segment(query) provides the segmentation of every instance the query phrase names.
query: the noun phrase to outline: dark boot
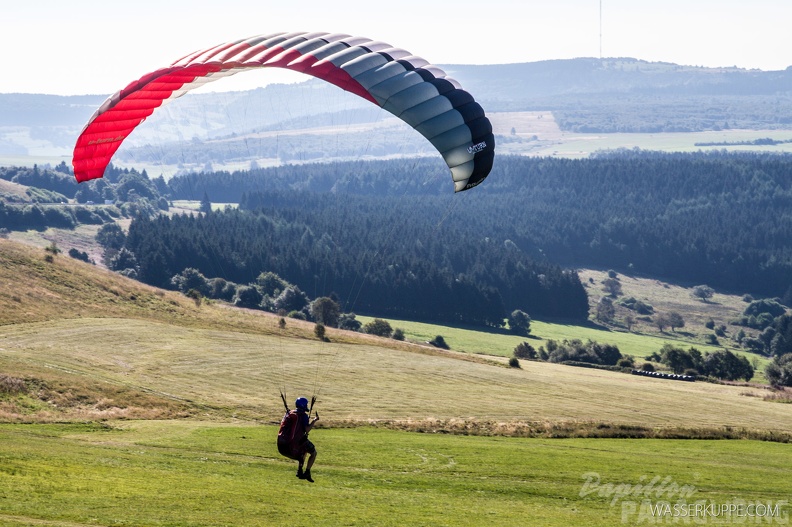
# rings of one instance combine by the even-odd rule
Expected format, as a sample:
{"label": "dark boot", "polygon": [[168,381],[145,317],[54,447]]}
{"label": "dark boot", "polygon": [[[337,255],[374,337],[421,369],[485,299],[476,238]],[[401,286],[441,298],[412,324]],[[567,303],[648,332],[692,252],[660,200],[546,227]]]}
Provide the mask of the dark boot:
{"label": "dark boot", "polygon": [[304,472],[302,479],[304,479],[312,483],[315,481],[312,479],[310,470],[308,470]]}
{"label": "dark boot", "polygon": [[296,477],[300,479],[304,479],[304,475],[302,466],[299,466],[297,472]]}

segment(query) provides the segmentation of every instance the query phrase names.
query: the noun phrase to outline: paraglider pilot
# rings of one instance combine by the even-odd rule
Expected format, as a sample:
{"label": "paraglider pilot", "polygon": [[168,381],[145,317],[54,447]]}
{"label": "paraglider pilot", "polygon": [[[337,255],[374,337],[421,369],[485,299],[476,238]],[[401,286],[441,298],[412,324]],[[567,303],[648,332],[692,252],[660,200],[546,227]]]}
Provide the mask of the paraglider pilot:
{"label": "paraglider pilot", "polygon": [[[304,397],[299,397],[295,402],[296,410],[288,410],[281,422],[277,443],[279,452],[286,457],[298,461],[297,477],[312,482],[311,469],[315,461],[317,453],[315,446],[308,438],[308,434],[314,425],[319,419],[318,412],[314,418],[310,420],[310,410],[308,406],[308,400]],[[306,454],[308,457],[307,464],[303,470]]]}

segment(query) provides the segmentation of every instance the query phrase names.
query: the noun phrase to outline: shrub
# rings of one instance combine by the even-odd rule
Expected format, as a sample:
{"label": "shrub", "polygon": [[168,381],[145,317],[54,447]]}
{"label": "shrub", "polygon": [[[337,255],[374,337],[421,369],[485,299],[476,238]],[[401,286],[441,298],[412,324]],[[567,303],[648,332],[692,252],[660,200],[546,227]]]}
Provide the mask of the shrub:
{"label": "shrub", "polygon": [[196,289],[189,289],[185,294],[184,292],[185,296],[186,296],[193,299],[195,303],[198,307],[201,305],[203,297],[200,291]]}
{"label": "shrub", "polygon": [[433,340],[429,341],[429,344],[433,345],[433,346],[444,349],[450,349],[448,345],[445,341],[443,337],[441,335],[437,335]]}
{"label": "shrub", "polygon": [[339,328],[345,330],[354,331],[356,332],[361,330],[362,323],[356,319],[356,313],[345,313],[340,315],[339,320]]}
{"label": "shrub", "polygon": [[399,341],[403,341],[405,340],[405,336],[404,331],[400,328],[396,328],[393,333],[392,338],[395,340]]}
{"label": "shrub", "polygon": [[385,320],[377,318],[364,325],[364,332],[370,334],[382,337],[390,337],[393,331],[391,325]]}
{"label": "shrub", "polygon": [[319,340],[326,341],[326,326],[320,323],[316,323],[314,327],[314,333],[315,335]]}
{"label": "shrub", "polygon": [[519,360],[515,357],[513,357],[509,359],[509,366],[513,368],[521,368]]}
{"label": "shrub", "polygon": [[27,392],[27,387],[24,380],[18,378],[0,374],[0,394],[15,394]]}
{"label": "shrub", "polygon": [[538,355],[535,349],[527,342],[522,342],[515,347],[513,351],[513,357],[520,359],[536,359]]}
{"label": "shrub", "polygon": [[45,251],[54,255],[58,255],[61,251],[60,249],[55,242],[51,242],[49,246],[45,247]]}
{"label": "shrub", "polygon": [[87,263],[92,263],[89,256],[87,252],[77,250],[76,248],[72,248],[68,250],[68,255],[72,258],[77,259],[83,261]]}
{"label": "shrub", "polygon": [[630,356],[625,356],[623,357],[617,361],[616,365],[621,368],[633,368],[634,366],[634,359]]}
{"label": "shrub", "polygon": [[638,300],[633,297],[628,297],[630,298],[621,299],[618,303],[623,306],[634,311],[640,315],[650,315],[654,313],[654,309],[653,306],[645,302]]}
{"label": "shrub", "polygon": [[655,371],[655,367],[650,363],[648,362],[643,363],[640,368],[642,372],[643,371],[649,372],[653,372]]}
{"label": "shrub", "polygon": [[287,317],[300,320],[307,320],[307,318],[305,314],[301,311],[295,310],[288,312]]}
{"label": "shrub", "polygon": [[776,299],[763,299],[761,300],[753,301],[744,310],[743,314],[747,316],[756,316],[757,318],[764,314],[768,314],[771,320],[776,317],[783,315],[787,311]]}
{"label": "shrub", "polygon": [[[622,356],[617,346],[609,344],[601,344],[591,340],[584,344],[580,339],[573,339],[571,340],[565,340],[560,344],[555,344],[553,350],[549,352],[549,361],[559,363],[571,361],[614,366]],[[548,349],[550,346],[551,341],[548,341]]]}

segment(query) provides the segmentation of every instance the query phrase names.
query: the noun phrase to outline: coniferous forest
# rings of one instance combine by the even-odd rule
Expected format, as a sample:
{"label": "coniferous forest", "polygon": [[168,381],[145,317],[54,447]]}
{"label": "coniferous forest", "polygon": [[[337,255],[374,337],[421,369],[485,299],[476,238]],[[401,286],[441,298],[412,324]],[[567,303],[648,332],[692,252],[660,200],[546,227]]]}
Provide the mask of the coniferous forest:
{"label": "coniferous forest", "polygon": [[[313,297],[334,293],[346,310],[417,319],[496,324],[511,310],[521,309],[536,317],[586,318],[586,296],[575,272],[563,270],[586,266],[645,274],[689,285],[704,284],[729,292],[780,298],[789,306],[792,295],[792,155],[712,152],[666,154],[625,149],[580,160],[499,156],[490,177],[480,187],[454,195],[446,166],[436,158],[295,165],[231,173],[223,172],[178,176],[169,181],[111,167],[104,179],[77,186],[64,170],[2,170],[0,177],[73,197],[79,202],[115,199],[123,213],[134,216],[125,247],[136,259],[141,280],[168,288],[172,277],[187,268],[242,284],[254,281],[261,272],[275,272]],[[42,228],[54,213],[45,205],[7,201],[0,209],[0,228]],[[177,199],[240,204],[203,215],[156,215]],[[76,209],[70,211],[72,224],[82,222]]]}
{"label": "coniferous forest", "polygon": [[339,200],[325,195],[282,190],[265,196],[278,206],[259,206],[252,210],[227,210],[199,216],[179,215],[173,217],[143,218],[133,220],[124,246],[136,256],[141,280],[167,288],[172,276],[187,268],[195,268],[208,277],[221,277],[235,283],[253,283],[260,273],[270,270],[313,297],[332,295],[338,298],[344,310],[413,319],[500,326],[508,310],[521,309],[535,316],[586,319],[589,310],[586,295],[577,275],[550,263],[533,261],[513,245],[469,234],[463,227],[431,219],[425,208],[433,209],[436,200],[361,196],[347,196]]}
{"label": "coniferous forest", "polygon": [[[301,203],[301,192],[308,190],[329,195],[390,196],[427,200],[426,210],[446,212],[445,224],[457,229],[468,243],[490,238],[494,244],[515,247],[534,261],[546,261],[568,267],[593,266],[642,273],[688,284],[705,284],[731,292],[792,299],[792,155],[745,153],[663,153],[640,151],[615,151],[584,160],[500,156],[490,177],[476,189],[449,197],[450,185],[445,166],[428,159],[407,165],[395,161],[282,167],[251,172],[206,174],[175,178],[168,182],[174,198],[199,199],[204,196],[215,202],[242,202],[245,208],[286,206],[291,199]],[[371,214],[361,211],[359,218],[366,218]],[[377,209],[376,201],[371,201],[369,208]]]}

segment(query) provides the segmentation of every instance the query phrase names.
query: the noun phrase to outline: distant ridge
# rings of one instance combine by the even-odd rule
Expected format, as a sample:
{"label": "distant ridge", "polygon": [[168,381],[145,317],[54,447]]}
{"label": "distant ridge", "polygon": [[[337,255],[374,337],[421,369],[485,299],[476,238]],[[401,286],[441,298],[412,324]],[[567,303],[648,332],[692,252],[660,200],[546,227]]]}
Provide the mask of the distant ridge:
{"label": "distant ridge", "polygon": [[[577,58],[501,65],[448,65],[442,66],[483,104],[487,112],[551,111],[561,130],[567,132],[629,132],[633,133],[681,132],[729,129],[763,130],[792,128],[792,68],[776,71],[749,70],[733,67],[709,68],[648,61],[632,58]],[[322,124],[358,122],[371,119],[371,105],[361,100],[329,103],[320,94],[338,89],[316,80],[311,79],[295,85],[275,84],[249,91],[188,95],[150,118],[145,133],[141,129],[129,139],[130,145],[182,140],[201,140],[264,130],[299,130],[303,133]],[[64,96],[14,93],[0,95],[0,156],[69,155],[80,129],[107,95]]]}

